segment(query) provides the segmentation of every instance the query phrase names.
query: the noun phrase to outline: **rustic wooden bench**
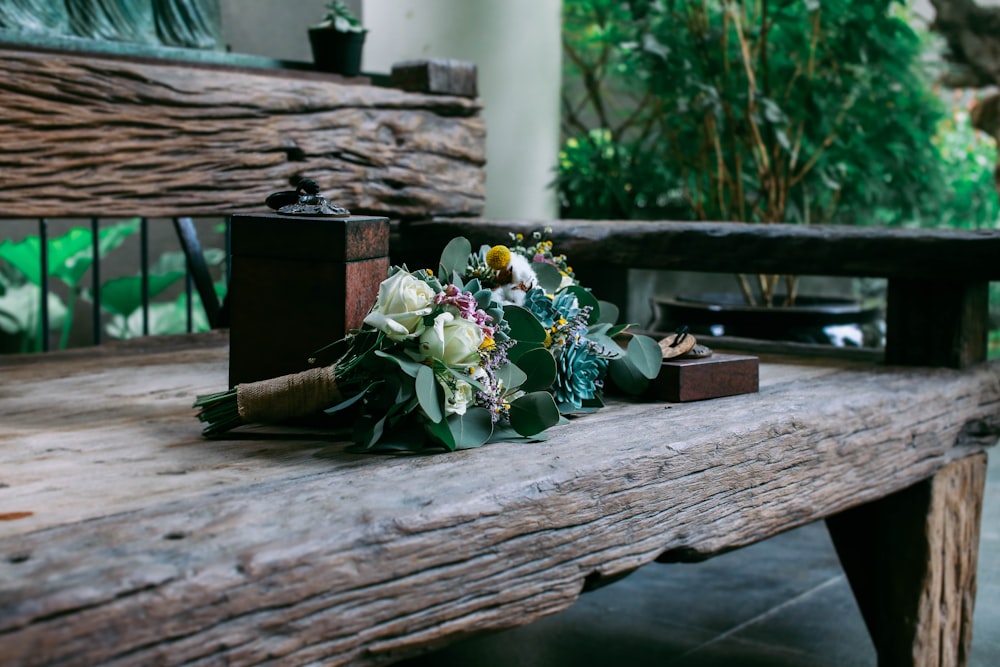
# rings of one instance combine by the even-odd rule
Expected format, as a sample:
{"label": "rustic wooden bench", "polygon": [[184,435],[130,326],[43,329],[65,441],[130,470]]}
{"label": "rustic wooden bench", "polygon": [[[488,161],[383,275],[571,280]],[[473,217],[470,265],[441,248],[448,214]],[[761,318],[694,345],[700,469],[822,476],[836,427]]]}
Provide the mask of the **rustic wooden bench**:
{"label": "rustic wooden bench", "polygon": [[[180,664],[203,660],[238,664],[382,664],[466,634],[522,624],[568,607],[584,591],[653,561],[697,561],[826,518],[884,665],[964,665],[969,652],[985,450],[1000,432],[1000,363],[981,363],[981,341],[948,356],[955,363],[924,365],[836,359],[764,356],[759,393],[687,404],[615,400],[607,409],[553,429],[547,443],[493,445],[449,455],[400,458],[347,453],[343,433],[273,427],[244,429],[225,441],[204,441],[190,407],[192,396],[227,385],[226,332],[165,339],[147,339],[39,357],[0,360],[0,653],[16,664]],[[749,238],[778,234],[764,246],[786,249],[798,231],[652,224],[642,233],[624,234],[607,223],[553,223],[555,239],[586,264],[624,265],[683,239],[739,249]],[[869,244],[800,238],[792,265],[868,269]],[[400,233],[413,251],[452,235],[461,223],[418,223]],[[910,258],[931,260],[922,254],[925,239],[876,232],[867,240],[893,246]],[[956,283],[996,278],[971,262],[960,272],[945,252],[925,268],[953,268]],[[956,323],[941,315],[941,328],[963,332],[984,306]],[[492,234],[531,223],[478,223]],[[629,236],[648,251],[611,250]],[[828,243],[842,249],[839,262],[822,263]],[[1000,234],[979,235],[978,241],[995,252]]]}
{"label": "rustic wooden bench", "polygon": [[[985,362],[986,281],[998,279],[998,235],[771,226],[553,222],[553,238],[582,272],[640,267],[886,276],[890,281],[886,362],[767,357],[761,367],[761,393],[690,404],[622,402],[555,430],[546,443],[496,445],[443,457],[386,458],[349,455],[339,433],[250,428],[227,442],[202,441],[190,404],[194,395],[226,386],[226,332],[113,344],[106,347],[0,360],[0,655],[14,664],[181,664],[185,662],[379,664],[464,634],[521,624],[568,607],[581,592],[655,560],[697,560],[826,517],[884,665],[964,664],[970,639],[985,450],[1000,428],[1000,367]],[[6,170],[0,201],[11,216],[199,216],[259,209],[263,196],[302,174],[330,182],[336,199],[355,211],[411,220],[433,215],[478,215],[482,205],[482,125],[476,100],[380,89],[310,76],[3,50],[5,150],[18,168]],[[451,219],[401,224],[395,256],[433,265],[444,241],[461,232],[478,242],[496,242],[540,223]]]}

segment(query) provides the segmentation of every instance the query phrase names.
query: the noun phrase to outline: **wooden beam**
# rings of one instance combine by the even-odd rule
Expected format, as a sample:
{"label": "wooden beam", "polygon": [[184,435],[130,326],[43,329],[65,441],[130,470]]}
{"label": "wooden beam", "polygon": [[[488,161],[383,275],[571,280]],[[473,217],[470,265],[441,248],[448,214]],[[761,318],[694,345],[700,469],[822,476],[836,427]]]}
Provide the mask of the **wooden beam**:
{"label": "wooden beam", "polygon": [[863,505],[827,519],[828,527],[877,650],[880,667],[960,667],[967,664],[971,643],[981,509],[986,473],[986,453],[978,453],[948,464],[931,478],[878,501]]}
{"label": "wooden beam", "polygon": [[962,368],[984,361],[987,357],[988,319],[988,282],[956,279],[912,279],[892,278],[889,282],[886,319],[886,362],[892,364],[938,366]]}
{"label": "wooden beam", "polygon": [[812,225],[653,221],[536,221],[473,219],[438,219],[401,225],[393,255],[435,265],[442,248],[451,238],[464,234],[475,246],[506,242],[509,232],[530,233],[548,226],[557,252],[566,253],[574,266],[731,272],[927,279],[928,274],[974,281],[1000,280],[1000,231],[903,229],[845,225]]}
{"label": "wooden beam", "polygon": [[451,95],[429,95],[364,85],[349,85],[336,77],[290,71],[230,67],[0,48],[0,124],[5,129],[0,154],[4,185],[0,190],[0,217],[197,216],[266,211],[264,200],[269,193],[290,188],[300,176],[314,178],[328,197],[355,213],[399,218],[482,214],[485,198],[485,126],[479,101]]}

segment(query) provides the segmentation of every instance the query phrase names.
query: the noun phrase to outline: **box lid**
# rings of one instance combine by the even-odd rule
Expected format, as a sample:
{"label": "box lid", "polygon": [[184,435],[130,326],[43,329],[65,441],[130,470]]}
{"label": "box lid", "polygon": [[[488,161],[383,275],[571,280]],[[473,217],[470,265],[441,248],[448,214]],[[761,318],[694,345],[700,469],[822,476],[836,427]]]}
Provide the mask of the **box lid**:
{"label": "box lid", "polygon": [[352,261],[387,256],[389,249],[389,218],[369,216],[353,216],[345,218],[322,216],[292,216],[273,213],[235,214],[231,217],[231,247],[233,256],[300,259],[330,261]]}

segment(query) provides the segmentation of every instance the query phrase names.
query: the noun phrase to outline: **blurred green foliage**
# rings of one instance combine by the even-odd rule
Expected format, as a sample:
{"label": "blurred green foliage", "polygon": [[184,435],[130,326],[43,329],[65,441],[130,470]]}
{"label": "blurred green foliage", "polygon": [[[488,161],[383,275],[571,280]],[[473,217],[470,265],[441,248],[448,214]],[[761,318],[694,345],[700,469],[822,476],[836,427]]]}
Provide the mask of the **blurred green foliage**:
{"label": "blurred green foliage", "polygon": [[966,117],[952,114],[933,86],[926,36],[913,29],[899,0],[838,0],[787,2],[772,0],[660,0],[565,0],[564,5],[564,143],[555,183],[564,217],[616,219],[635,218],[944,225],[970,227],[995,225],[998,206],[992,176],[995,151],[987,140],[976,139]]}

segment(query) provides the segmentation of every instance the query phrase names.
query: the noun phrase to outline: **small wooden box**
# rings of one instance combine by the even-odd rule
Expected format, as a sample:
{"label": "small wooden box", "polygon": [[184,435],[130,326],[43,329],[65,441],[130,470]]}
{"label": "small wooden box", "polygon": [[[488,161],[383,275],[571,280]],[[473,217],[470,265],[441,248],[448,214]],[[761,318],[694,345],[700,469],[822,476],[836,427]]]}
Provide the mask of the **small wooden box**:
{"label": "small wooden box", "polygon": [[660,372],[647,391],[651,398],[673,402],[685,402],[757,392],[759,388],[759,362],[756,356],[715,353],[711,356],[703,358],[664,360]]}
{"label": "small wooden box", "polygon": [[389,219],[378,217],[356,217],[342,218],[291,216],[266,213],[233,215],[231,223],[232,249],[229,296],[230,320],[230,385],[280,376],[309,368],[308,359],[318,349],[343,337],[349,329],[360,327],[376,298],[379,284],[388,274]]}

